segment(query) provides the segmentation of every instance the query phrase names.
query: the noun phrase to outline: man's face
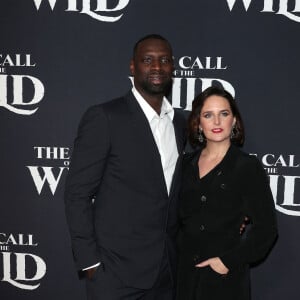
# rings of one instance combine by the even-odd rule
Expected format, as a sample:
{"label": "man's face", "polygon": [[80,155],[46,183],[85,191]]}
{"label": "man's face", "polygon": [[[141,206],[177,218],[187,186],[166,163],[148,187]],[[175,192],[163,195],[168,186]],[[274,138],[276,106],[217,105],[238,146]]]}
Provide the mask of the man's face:
{"label": "man's face", "polygon": [[171,85],[172,81],[173,61],[172,54],[171,50],[169,46],[165,41],[158,39],[147,39],[139,44],[134,57],[130,63],[130,71],[134,78],[134,83],[137,90],[143,94],[154,95],[159,95],[157,94],[165,95]]}

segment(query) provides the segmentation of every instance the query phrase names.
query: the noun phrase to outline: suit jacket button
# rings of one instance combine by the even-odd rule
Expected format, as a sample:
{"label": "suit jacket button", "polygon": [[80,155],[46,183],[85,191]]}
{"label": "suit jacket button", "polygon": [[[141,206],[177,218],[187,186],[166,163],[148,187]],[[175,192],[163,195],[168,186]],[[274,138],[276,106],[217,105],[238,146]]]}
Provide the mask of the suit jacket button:
{"label": "suit jacket button", "polygon": [[225,185],[224,183],[220,185],[221,189],[225,189],[226,187],[226,183]]}
{"label": "suit jacket button", "polygon": [[200,225],[200,231],[204,231],[205,228],[204,225]]}
{"label": "suit jacket button", "polygon": [[205,195],[202,195],[201,197],[201,201],[204,202],[206,202],[207,199]]}

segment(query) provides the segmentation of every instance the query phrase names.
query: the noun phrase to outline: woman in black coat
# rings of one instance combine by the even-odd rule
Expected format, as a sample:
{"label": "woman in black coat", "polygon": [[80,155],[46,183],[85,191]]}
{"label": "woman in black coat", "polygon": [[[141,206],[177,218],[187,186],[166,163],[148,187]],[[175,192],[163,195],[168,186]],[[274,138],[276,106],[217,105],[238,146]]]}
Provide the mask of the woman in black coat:
{"label": "woman in black coat", "polygon": [[[189,121],[189,137],[192,144],[202,146],[196,152],[188,154],[184,157],[180,213],[181,226],[178,286],[178,300],[250,300],[249,264],[257,262],[265,257],[276,239],[277,231],[274,204],[266,174],[257,158],[244,153],[237,146],[243,145],[244,137],[244,131],[241,117],[235,102],[231,95],[223,89],[216,87],[210,87],[195,98]],[[252,223],[245,234],[240,235],[240,227],[246,215]]]}

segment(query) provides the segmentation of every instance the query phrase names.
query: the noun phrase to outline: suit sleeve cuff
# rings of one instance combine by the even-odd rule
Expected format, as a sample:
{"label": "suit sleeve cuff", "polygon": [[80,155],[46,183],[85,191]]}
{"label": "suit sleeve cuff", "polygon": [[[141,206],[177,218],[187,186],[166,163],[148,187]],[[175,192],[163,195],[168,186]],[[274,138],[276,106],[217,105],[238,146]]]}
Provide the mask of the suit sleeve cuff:
{"label": "suit sleeve cuff", "polygon": [[82,269],[82,271],[84,271],[92,268],[97,267],[101,265],[101,262],[99,262],[93,265]]}

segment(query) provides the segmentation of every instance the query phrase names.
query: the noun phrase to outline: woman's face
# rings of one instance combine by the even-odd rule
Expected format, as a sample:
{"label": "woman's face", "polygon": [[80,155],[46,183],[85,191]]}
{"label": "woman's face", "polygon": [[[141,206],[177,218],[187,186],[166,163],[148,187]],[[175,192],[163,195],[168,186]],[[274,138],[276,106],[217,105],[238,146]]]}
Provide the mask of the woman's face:
{"label": "woman's face", "polygon": [[213,95],[205,100],[204,104],[200,113],[200,128],[202,129],[207,141],[207,143],[212,142],[219,142],[217,143],[226,142],[230,142],[230,137],[232,129],[236,121],[231,110],[230,105],[227,99],[221,96]]}

